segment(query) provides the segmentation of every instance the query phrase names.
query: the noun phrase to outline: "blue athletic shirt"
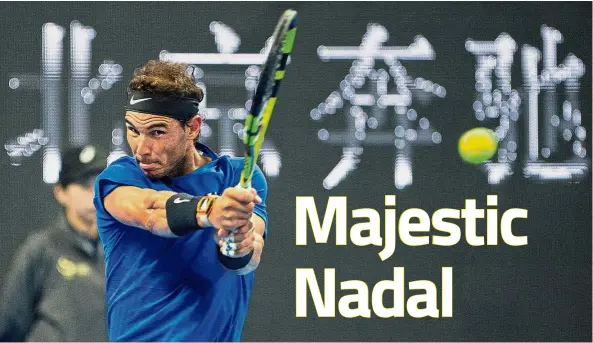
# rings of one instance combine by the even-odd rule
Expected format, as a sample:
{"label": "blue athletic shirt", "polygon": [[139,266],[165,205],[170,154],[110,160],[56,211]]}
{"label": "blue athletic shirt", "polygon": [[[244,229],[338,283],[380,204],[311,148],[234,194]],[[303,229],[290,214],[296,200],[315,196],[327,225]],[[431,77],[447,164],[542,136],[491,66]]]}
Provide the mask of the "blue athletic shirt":
{"label": "blue athletic shirt", "polygon": [[[145,176],[135,160],[129,156],[122,157],[111,163],[96,179],[94,202],[97,212],[99,234],[105,248],[106,278],[107,324],[110,341],[240,341],[254,278],[254,272],[244,275],[237,275],[224,269],[218,261],[217,254],[218,246],[213,238],[214,228],[199,230],[180,238],[166,238],[155,235],[143,229],[122,224],[109,214],[103,206],[103,198],[117,187],[125,185],[153,189],[187,193],[198,197],[212,193],[222,194],[225,189],[238,184],[244,159],[217,155],[204,145],[198,143],[196,147],[213,160],[188,174],[161,180],[151,180]],[[254,171],[252,184],[263,201],[255,206],[254,212],[266,222],[267,234],[267,216],[265,202],[267,191],[266,181],[259,168]]]}

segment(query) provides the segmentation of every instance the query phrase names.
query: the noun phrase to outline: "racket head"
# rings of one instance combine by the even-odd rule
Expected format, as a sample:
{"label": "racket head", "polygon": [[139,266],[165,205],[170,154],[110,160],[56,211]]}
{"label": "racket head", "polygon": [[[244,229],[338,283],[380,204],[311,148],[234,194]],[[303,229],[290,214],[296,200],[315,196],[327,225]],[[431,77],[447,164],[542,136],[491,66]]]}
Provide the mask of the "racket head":
{"label": "racket head", "polygon": [[268,125],[275,105],[280,84],[284,76],[287,62],[292,51],[297,25],[297,12],[293,10],[286,10],[281,17],[275,28],[267,57],[261,69],[258,85],[252,100],[251,108],[245,120],[243,141],[244,145],[244,164],[239,184],[240,188],[251,188],[251,180]]}

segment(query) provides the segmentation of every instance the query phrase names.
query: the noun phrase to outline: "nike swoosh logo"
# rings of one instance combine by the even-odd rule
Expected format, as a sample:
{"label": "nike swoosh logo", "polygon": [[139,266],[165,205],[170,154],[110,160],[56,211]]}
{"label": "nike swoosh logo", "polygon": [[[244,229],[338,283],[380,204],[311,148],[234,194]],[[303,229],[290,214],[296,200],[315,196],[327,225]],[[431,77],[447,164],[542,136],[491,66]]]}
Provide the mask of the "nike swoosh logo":
{"label": "nike swoosh logo", "polygon": [[136,99],[136,101],[132,95],[132,98],[130,100],[130,104],[133,105],[140,102],[152,99],[153,98],[148,98]]}
{"label": "nike swoosh logo", "polygon": [[182,199],[178,198],[173,201],[176,204],[187,202],[191,201],[188,199]]}

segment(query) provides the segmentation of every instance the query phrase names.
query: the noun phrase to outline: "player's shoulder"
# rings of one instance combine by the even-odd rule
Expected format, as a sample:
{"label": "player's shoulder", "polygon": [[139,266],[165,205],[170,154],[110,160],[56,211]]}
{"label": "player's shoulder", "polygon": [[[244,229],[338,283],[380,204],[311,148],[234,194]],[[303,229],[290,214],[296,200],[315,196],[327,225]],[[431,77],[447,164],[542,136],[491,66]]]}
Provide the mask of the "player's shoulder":
{"label": "player's shoulder", "polygon": [[[233,168],[233,169],[241,171],[243,169],[244,165],[245,157],[228,157],[229,162],[228,162]],[[261,172],[260,168],[258,164],[256,164],[255,168],[256,172]]]}
{"label": "player's shoulder", "polygon": [[[231,167],[232,168],[235,175],[240,175],[243,169],[244,165],[245,157],[228,157],[229,161],[230,162],[228,162]],[[253,176],[254,179],[259,178],[264,178],[263,173],[258,164],[256,164],[254,169]]]}
{"label": "player's shoulder", "polygon": [[110,163],[105,170],[114,169],[128,168],[137,169],[139,168],[135,160],[131,157],[126,155],[118,158]]}
{"label": "player's shoulder", "polygon": [[95,206],[103,211],[101,202],[96,202],[106,196],[114,189],[120,186],[149,187],[152,185],[151,181],[145,175],[138,165],[135,159],[129,156],[123,156],[110,163],[98,176],[95,181]]}
{"label": "player's shoulder", "polygon": [[245,158],[243,157],[236,157],[224,156],[220,156],[228,158],[228,162],[232,167],[234,169],[239,169],[239,170],[243,168]]}
{"label": "player's shoulder", "polygon": [[109,178],[119,175],[142,174],[142,172],[135,160],[135,159],[129,156],[123,156],[113,161],[99,174],[98,179]]}

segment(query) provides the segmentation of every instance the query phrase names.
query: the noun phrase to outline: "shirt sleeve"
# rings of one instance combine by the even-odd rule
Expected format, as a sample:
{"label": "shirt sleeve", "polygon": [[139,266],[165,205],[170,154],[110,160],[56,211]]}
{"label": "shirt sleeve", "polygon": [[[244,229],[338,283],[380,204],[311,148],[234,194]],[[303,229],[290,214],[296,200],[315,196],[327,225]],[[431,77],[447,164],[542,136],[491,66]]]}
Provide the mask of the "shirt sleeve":
{"label": "shirt sleeve", "polygon": [[0,299],[0,341],[24,341],[27,337],[34,322],[37,303],[42,294],[44,284],[48,269],[43,257],[45,251],[43,246],[44,240],[40,235],[32,235],[27,240],[19,249],[13,261],[6,279]]}
{"label": "shirt sleeve", "polygon": [[132,159],[132,158],[126,156],[119,159],[110,164],[96,179],[94,186],[94,204],[97,211],[97,215],[98,219],[108,220],[112,218],[111,216],[104,207],[103,199],[116,188],[120,186],[133,186],[141,188],[148,188],[149,186],[148,182],[145,176]]}

